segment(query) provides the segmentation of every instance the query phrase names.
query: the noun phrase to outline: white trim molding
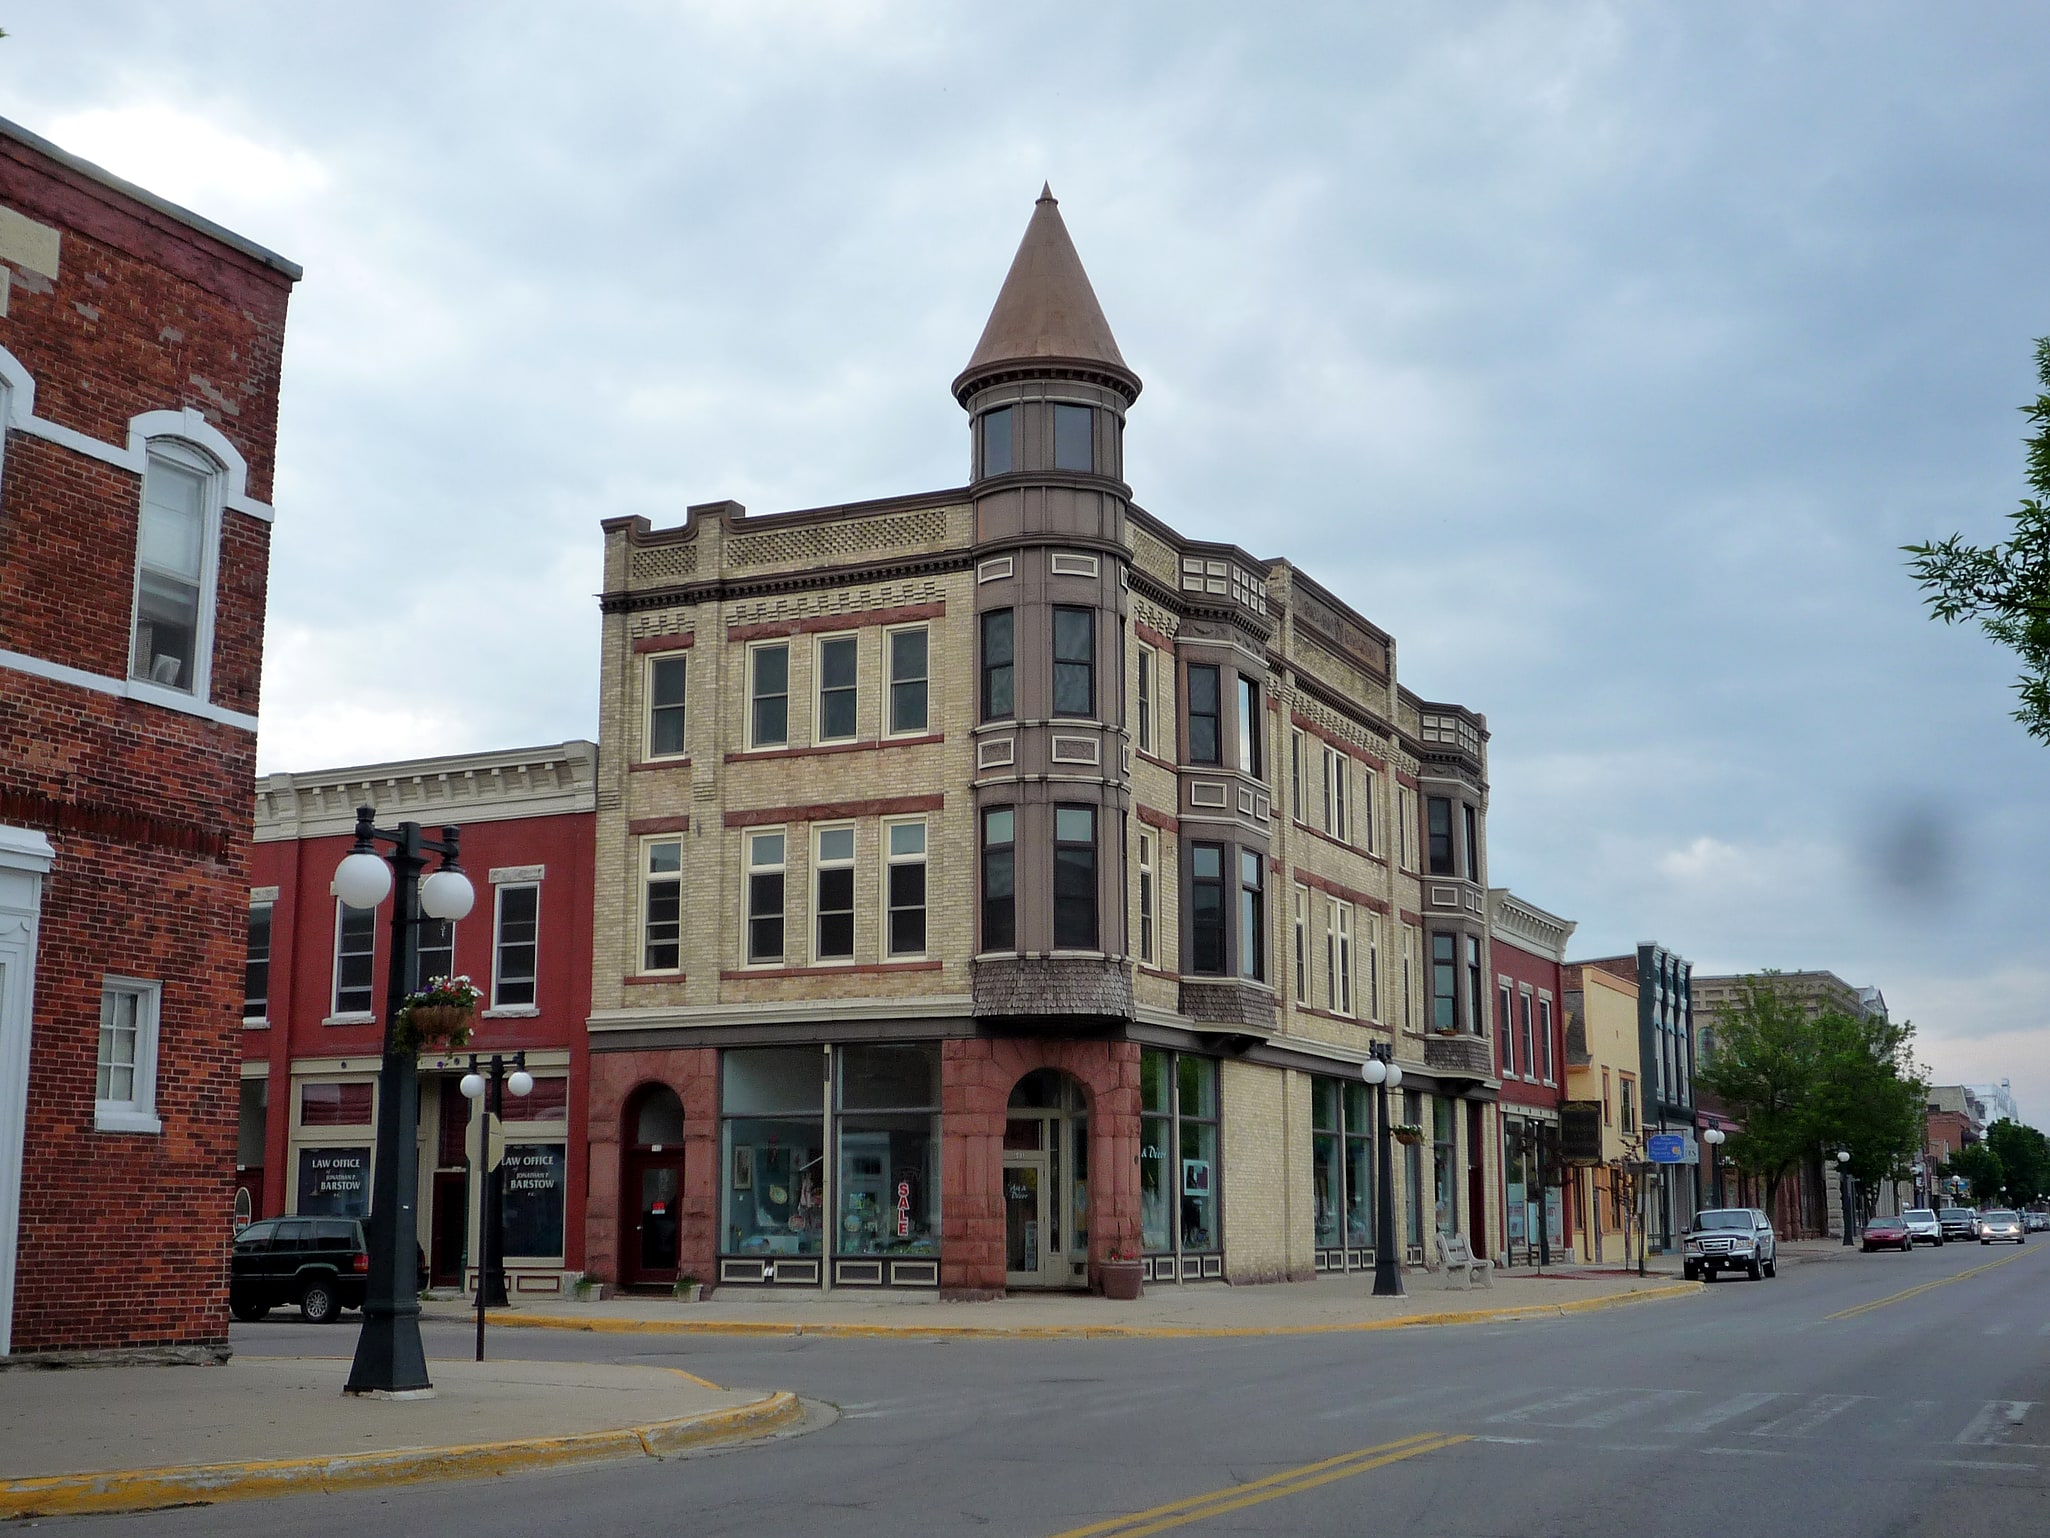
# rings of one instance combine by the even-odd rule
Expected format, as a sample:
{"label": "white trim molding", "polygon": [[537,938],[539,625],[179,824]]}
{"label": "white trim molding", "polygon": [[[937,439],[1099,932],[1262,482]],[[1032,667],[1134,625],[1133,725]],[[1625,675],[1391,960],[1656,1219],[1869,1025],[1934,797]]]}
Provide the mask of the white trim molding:
{"label": "white trim molding", "polygon": [[145,681],[110,677],[26,654],[0,649],[0,667],[119,698],[130,698],[254,733],[258,731],[258,717],[224,708],[187,694]]}
{"label": "white trim molding", "polygon": [[37,830],[0,825],[0,1357],[9,1353],[10,1346],[24,1152],[25,1116],[34,1002],[34,975],[43,881],[56,856],[47,838]]}

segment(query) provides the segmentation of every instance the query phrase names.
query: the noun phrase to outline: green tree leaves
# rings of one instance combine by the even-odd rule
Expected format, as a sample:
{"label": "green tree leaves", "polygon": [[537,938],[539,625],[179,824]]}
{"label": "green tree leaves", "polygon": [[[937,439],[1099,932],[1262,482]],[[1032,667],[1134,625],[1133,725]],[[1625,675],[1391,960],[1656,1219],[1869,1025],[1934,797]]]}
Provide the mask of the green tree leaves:
{"label": "green tree leaves", "polygon": [[1965,1152],[1979,1146],[1986,1148],[1998,1163],[1997,1192],[2009,1204],[2020,1207],[2050,1196],[2050,1140],[2038,1129],[2003,1117],[1988,1127],[1984,1145],[1970,1145]]}
{"label": "green tree leaves", "polygon": [[1999,1201],[2005,1175],[2002,1159],[1984,1142],[1967,1145],[1951,1156],[1946,1165],[1949,1174],[1963,1177],[1968,1182],[1973,1200],[1981,1204]]}
{"label": "green tree leaves", "polygon": [[2050,743],[2050,505],[2050,375],[2050,336],[2036,340],[2038,376],[2042,391],[2033,404],[2021,408],[2036,431],[2025,440],[2026,478],[2034,496],[2023,499],[2012,517],[2012,534],[2006,545],[1972,546],[1955,533],[1942,541],[1901,547],[1912,558],[1908,565],[1933,615],[1949,624],[1976,618],[1988,636],[2017,652],[2024,669],[2015,686],[2021,702],[2014,715],[2033,736]]}

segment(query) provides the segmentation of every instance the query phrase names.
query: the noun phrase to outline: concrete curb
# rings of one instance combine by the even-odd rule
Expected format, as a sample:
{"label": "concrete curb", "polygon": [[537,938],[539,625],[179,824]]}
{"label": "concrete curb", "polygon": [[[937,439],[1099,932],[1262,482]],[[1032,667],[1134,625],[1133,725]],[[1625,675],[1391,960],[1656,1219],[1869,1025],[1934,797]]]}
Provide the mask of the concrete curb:
{"label": "concrete curb", "polygon": [[1258,1326],[1160,1326],[1095,1324],[1018,1326],[818,1323],[797,1321],[661,1320],[489,1314],[493,1326],[620,1334],[662,1334],[756,1337],[811,1336],[826,1338],[934,1338],[988,1340],[1228,1338],[1380,1332],[1408,1328],[1492,1323],[1570,1315],[1695,1294],[1702,1290],[1701,1283],[1686,1282],[1603,1297],[1559,1303],[1438,1311],[1386,1319],[1323,1324]]}
{"label": "concrete curb", "polygon": [[780,1390],[752,1403],[636,1427],[466,1445],[406,1449],[320,1457],[0,1479],[0,1520],[96,1513],[123,1513],[177,1506],[491,1476],[640,1456],[660,1458],[722,1441],[759,1437],[801,1422],[806,1412],[795,1394]]}

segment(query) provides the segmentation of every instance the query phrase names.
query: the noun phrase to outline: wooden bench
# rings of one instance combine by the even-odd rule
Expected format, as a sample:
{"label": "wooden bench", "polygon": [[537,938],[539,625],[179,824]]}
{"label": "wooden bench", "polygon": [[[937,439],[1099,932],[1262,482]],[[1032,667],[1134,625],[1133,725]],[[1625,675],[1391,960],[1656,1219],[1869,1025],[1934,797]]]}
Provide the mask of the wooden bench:
{"label": "wooden bench", "polygon": [[1491,1260],[1474,1257],[1466,1240],[1461,1236],[1449,1237],[1441,1233],[1436,1236],[1436,1246],[1445,1286],[1450,1288],[1456,1277],[1463,1288],[1470,1288],[1477,1278],[1483,1287],[1491,1289],[1494,1264]]}

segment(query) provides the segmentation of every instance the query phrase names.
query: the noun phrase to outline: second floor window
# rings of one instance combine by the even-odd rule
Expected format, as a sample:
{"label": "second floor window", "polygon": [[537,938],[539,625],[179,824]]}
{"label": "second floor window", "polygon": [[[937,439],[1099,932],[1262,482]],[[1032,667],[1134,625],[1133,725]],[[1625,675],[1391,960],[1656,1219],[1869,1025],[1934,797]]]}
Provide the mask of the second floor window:
{"label": "second floor window", "polygon": [[1552,1000],[1548,998],[1539,998],[1538,1007],[1539,1075],[1545,1083],[1555,1083]]}
{"label": "second floor window", "polygon": [[1307,1005],[1309,1001],[1307,935],[1309,889],[1298,884],[1293,890],[1293,903],[1295,998],[1298,1005]]}
{"label": "second floor window", "polygon": [[1350,1016],[1353,1012],[1352,987],[1353,960],[1352,951],[1353,909],[1350,903],[1330,899],[1327,905],[1326,962],[1328,1006],[1336,1013]]}
{"label": "second floor window", "polygon": [[1221,674],[1218,665],[1192,664],[1188,668],[1188,722],[1189,762],[1197,764],[1221,764],[1220,717]]}
{"label": "second floor window", "polygon": [[1156,654],[1152,648],[1142,645],[1137,648],[1136,724],[1136,744],[1141,752],[1154,752],[1154,679]]}
{"label": "second floor window", "polygon": [[1428,868],[1432,875],[1454,875],[1455,871],[1451,809],[1450,799],[1430,796],[1427,800],[1428,836]]}
{"label": "second floor window", "polygon": [[1432,934],[1431,942],[1432,1029],[1449,1033],[1458,1029],[1457,994],[1457,956],[1456,937],[1449,934]]}
{"label": "second floor window", "polygon": [[928,630],[923,626],[887,631],[889,667],[889,732],[893,734],[922,733],[928,726]]}
{"label": "second floor window", "polygon": [[981,619],[981,715],[984,720],[1008,719],[1014,715],[1014,615],[1011,609],[986,612]]}
{"label": "second floor window", "polygon": [[1527,1077],[1536,1078],[1538,1071],[1534,1040],[1533,999],[1528,992],[1519,993],[1519,1031],[1522,1055],[1522,1071]]}
{"label": "second floor window", "polygon": [[495,945],[496,961],[492,999],[493,1008],[534,1006],[536,998],[538,935],[538,884],[507,885],[497,887],[497,931]]}
{"label": "second floor window", "polygon": [[1157,965],[1156,920],[1156,879],[1153,834],[1143,832],[1138,835],[1138,894],[1139,958],[1142,964]]}
{"label": "second floor window", "polygon": [[336,1015],[367,1015],[372,1013],[376,910],[353,908],[337,901],[337,939],[332,1012]]}
{"label": "second floor window", "polygon": [[1096,812],[1091,807],[1061,806],[1055,807],[1054,944],[1056,949],[1093,950],[1098,948],[1096,837]]}
{"label": "second floor window", "polygon": [[212,478],[195,467],[152,450],[146,461],[137,539],[137,569],[130,677],[190,693],[196,692],[203,659],[203,595],[212,522]]}
{"label": "second floor window", "polygon": [[1190,970],[1196,974],[1222,976],[1226,971],[1225,898],[1223,871],[1224,846],[1213,843],[1197,843],[1190,846]]}
{"label": "second floor window", "polygon": [[850,635],[822,637],[817,650],[818,693],[817,742],[851,741],[857,734],[857,638]]}
{"label": "second floor window", "polygon": [[855,830],[851,825],[816,829],[814,959],[821,961],[847,961],[855,954]]}
{"label": "second floor window", "polygon": [[423,916],[419,923],[418,962],[419,985],[424,987],[430,979],[454,976],[454,950],[455,926],[452,921],[427,918]]}
{"label": "second floor window", "polygon": [[1334,748],[1327,746],[1323,750],[1325,830],[1340,841],[1349,841],[1350,833],[1347,775],[1348,761],[1346,755]]}
{"label": "second floor window", "polygon": [[1053,609],[1053,715],[1088,718],[1094,716],[1094,610],[1056,605]]}
{"label": "second floor window", "polygon": [[648,710],[646,728],[646,756],[650,758],[681,756],[685,751],[685,730],[687,658],[680,653],[653,656],[649,660],[646,678]]}
{"label": "second floor window", "polygon": [[1265,942],[1263,860],[1258,851],[1240,850],[1240,974],[1249,980],[1264,980]]}
{"label": "second floor window", "polygon": [[919,956],[926,949],[926,901],[927,885],[926,852],[927,824],[922,821],[885,824],[887,841],[887,949],[890,956]]}
{"label": "second floor window", "polygon": [[781,963],[784,956],[784,896],[786,840],[783,831],[750,833],[747,838],[747,961],[751,964]]}
{"label": "second floor window", "polygon": [[1485,1037],[1483,974],[1480,941],[1470,936],[1464,939],[1467,980],[1468,1025],[1472,1035]]}
{"label": "second floor window", "polygon": [[245,1020],[259,1020],[267,1017],[272,928],[273,903],[256,903],[249,910],[248,941],[245,966],[245,993],[243,1016]]}
{"label": "second floor window", "polygon": [[1363,783],[1356,812],[1356,821],[1359,829],[1361,846],[1371,853],[1378,852],[1380,843],[1376,826],[1378,787],[1378,778],[1373,769],[1367,766],[1362,772]]}
{"label": "second floor window", "polygon": [[1007,806],[984,811],[982,826],[981,911],[981,950],[992,952],[1014,950],[1016,945],[1015,916],[1015,810]]}
{"label": "second floor window", "polygon": [[680,840],[663,840],[646,843],[643,896],[643,950],[640,968],[646,972],[667,972],[681,970],[681,886],[682,845]]}
{"label": "second floor window", "polygon": [[1512,1011],[1512,985],[1505,980],[1498,984],[1498,1034],[1501,1072],[1505,1078],[1516,1073],[1515,1035]]}
{"label": "second floor window", "polygon": [[1261,745],[1264,724],[1259,702],[1259,687],[1256,681],[1240,675],[1237,680],[1238,732],[1237,766],[1240,772],[1256,779],[1263,777]]}
{"label": "second floor window", "polygon": [[788,744],[789,649],[787,643],[754,647],[749,653],[750,681],[750,746],[756,748],[782,747]]}
{"label": "second floor window", "polygon": [[1619,1082],[1620,1110],[1620,1130],[1625,1133],[1633,1133],[1636,1129],[1636,1107],[1635,1103],[1636,1087],[1634,1081],[1627,1077],[1620,1077]]}

